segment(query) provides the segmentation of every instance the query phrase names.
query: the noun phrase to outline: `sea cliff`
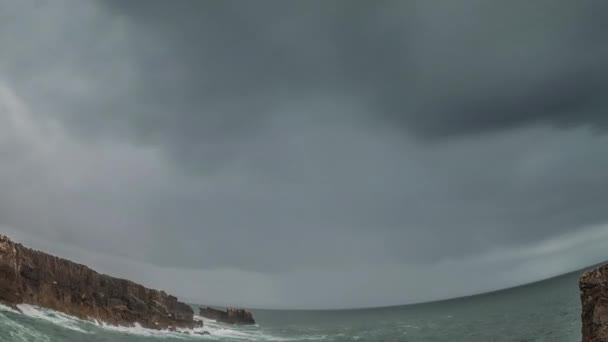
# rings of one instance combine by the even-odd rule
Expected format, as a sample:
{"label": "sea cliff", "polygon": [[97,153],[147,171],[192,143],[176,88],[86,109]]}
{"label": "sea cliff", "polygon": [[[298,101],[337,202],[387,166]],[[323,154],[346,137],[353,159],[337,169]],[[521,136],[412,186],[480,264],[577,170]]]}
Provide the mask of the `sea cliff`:
{"label": "sea cliff", "polygon": [[7,305],[29,304],[53,309],[82,319],[102,321],[109,324],[127,326],[131,326],[137,323],[146,328],[157,329],[190,328],[199,327],[203,324],[193,319],[193,311],[191,307],[165,292],[147,288],[131,281],[101,274],[83,265],[22,246],[6,237],[0,235],[0,302]]}
{"label": "sea cliff", "polygon": [[579,284],[582,307],[581,320],[582,318],[582,342],[608,342],[608,264],[585,273],[581,276]]}

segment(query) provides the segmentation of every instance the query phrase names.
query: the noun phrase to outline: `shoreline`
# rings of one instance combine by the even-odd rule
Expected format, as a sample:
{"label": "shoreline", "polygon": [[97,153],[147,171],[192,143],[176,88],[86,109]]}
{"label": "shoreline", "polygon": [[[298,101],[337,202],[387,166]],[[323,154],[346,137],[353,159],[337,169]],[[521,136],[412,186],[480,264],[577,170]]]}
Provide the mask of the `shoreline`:
{"label": "shoreline", "polygon": [[132,281],[98,273],[85,265],[25,247],[0,234],[0,303],[18,310],[17,305],[27,304],[50,309],[84,320],[94,320],[117,326],[133,327],[136,323],[146,328],[155,330],[185,328],[201,328],[203,323],[193,320],[194,312],[191,307],[164,291],[147,288]]}

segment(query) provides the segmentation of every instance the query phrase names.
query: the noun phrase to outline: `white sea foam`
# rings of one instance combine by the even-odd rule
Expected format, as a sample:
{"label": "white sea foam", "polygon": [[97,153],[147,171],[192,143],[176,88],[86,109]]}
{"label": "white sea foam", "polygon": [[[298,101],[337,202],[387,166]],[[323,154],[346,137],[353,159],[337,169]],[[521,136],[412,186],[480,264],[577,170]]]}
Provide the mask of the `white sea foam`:
{"label": "white sea foam", "polygon": [[[21,312],[5,306],[0,307],[0,310],[24,315],[28,317],[49,322],[74,331],[87,334],[94,334],[92,330],[85,330],[88,325],[91,329],[97,327],[106,330],[120,333],[150,337],[167,337],[187,339],[194,337],[204,337],[194,332],[201,332],[205,329],[198,328],[193,330],[189,329],[179,329],[176,331],[147,329],[138,324],[131,327],[109,325],[102,322],[94,321],[87,321],[52,310],[25,304],[21,304],[16,306]],[[20,325],[15,331],[22,333],[26,338],[24,341],[34,340],[26,333],[30,330]],[[15,324],[19,324],[11,320]]]}
{"label": "white sea foam", "polygon": [[314,341],[327,339],[327,335],[314,335],[294,337],[283,337],[270,334],[261,330],[259,325],[237,326],[229,325],[195,315],[194,320],[202,320],[204,323],[204,330],[209,331],[211,335],[207,338],[214,339],[237,341],[271,341],[282,342],[308,340]]}
{"label": "white sea foam", "polygon": [[[139,325],[132,327],[117,326],[107,325],[103,323],[95,323],[101,328],[124,334],[152,337],[168,337],[187,340],[219,340],[242,341],[291,341],[296,339],[288,338],[284,338],[265,334],[257,328],[255,330],[242,327],[235,327],[197,317],[195,319],[204,321],[204,327],[191,329],[177,329],[177,331],[161,330],[153,330],[144,328]],[[210,335],[199,335],[205,331],[210,333]]]}
{"label": "white sea foam", "polygon": [[[243,341],[277,341],[275,342],[302,340],[321,340],[326,339],[326,335],[308,336],[301,336],[296,338],[276,336],[262,330],[259,325],[245,326],[235,326],[225,324],[198,316],[194,316],[195,320],[204,322],[204,327],[189,329],[177,329],[176,331],[147,329],[138,324],[130,327],[110,325],[99,321],[87,321],[52,310],[25,304],[21,304],[16,306],[21,312],[9,307],[0,305],[0,311],[9,312],[52,323],[70,330],[86,334],[102,333],[98,330],[123,334],[142,336],[153,338],[168,338],[190,340],[220,340]],[[17,341],[28,342],[32,341],[41,342],[49,342],[49,338],[16,322],[9,319],[0,314],[4,324],[12,324],[11,335]],[[200,335],[208,331],[211,335]]]}
{"label": "white sea foam", "polygon": [[202,337],[202,336],[194,334],[196,332],[202,332],[203,329],[198,328],[196,329],[178,329],[177,331],[148,329],[143,327],[137,323],[131,327],[111,325],[106,324],[102,322],[95,322],[95,325],[103,329],[123,334],[142,336],[149,337],[159,337],[157,338],[169,337],[181,339],[189,339],[193,337]]}
{"label": "white sea foam", "polygon": [[[0,329],[3,333],[7,333],[11,337],[11,341],[20,342],[50,342],[50,338],[37,331],[28,328],[0,313]],[[9,308],[11,312],[19,313],[17,311]]]}
{"label": "white sea foam", "polygon": [[46,321],[59,325],[67,329],[87,334],[87,333],[91,333],[81,328],[80,325],[85,322],[79,319],[53,310],[47,309],[25,304],[20,304],[16,306],[23,314],[29,317]]}
{"label": "white sea foam", "polygon": [[21,314],[22,313],[18,311],[8,306],[7,306],[0,304],[0,311],[9,312],[17,314]]}
{"label": "white sea foam", "polygon": [[[262,334],[258,329],[254,330],[245,330],[231,326],[225,325],[212,320],[205,319],[199,316],[193,318],[198,321],[203,321],[204,326],[200,328],[187,329],[179,328],[176,331],[147,329],[138,324],[132,327],[119,326],[109,325],[102,322],[94,322],[99,328],[124,334],[152,337],[157,337],[161,338],[166,337],[189,340],[211,340],[224,339],[250,341],[258,340],[263,341],[287,341],[287,339],[282,339]],[[211,335],[199,335],[208,331]]]}

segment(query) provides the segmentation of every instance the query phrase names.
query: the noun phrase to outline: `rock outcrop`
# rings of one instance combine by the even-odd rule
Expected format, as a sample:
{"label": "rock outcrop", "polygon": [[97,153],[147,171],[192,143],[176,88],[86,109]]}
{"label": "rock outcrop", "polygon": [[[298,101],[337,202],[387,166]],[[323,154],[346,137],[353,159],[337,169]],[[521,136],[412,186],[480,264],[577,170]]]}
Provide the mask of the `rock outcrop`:
{"label": "rock outcrop", "polygon": [[581,276],[579,284],[582,307],[582,312],[581,316],[582,322],[582,342],[608,342],[608,264],[585,273]]}
{"label": "rock outcrop", "polygon": [[229,308],[225,311],[222,311],[208,307],[206,308],[199,308],[199,312],[200,316],[220,322],[231,324],[235,324],[250,325],[255,323],[252,313],[243,309]]}
{"label": "rock outcrop", "polygon": [[101,321],[115,325],[131,326],[137,323],[144,327],[154,329],[192,328],[201,326],[203,322],[198,322],[193,319],[193,311],[191,307],[163,291],[152,290],[128,280],[116,278],[101,274],[85,266],[38,251],[27,248],[0,235],[0,301],[6,305],[29,304],[48,308],[84,319]]}

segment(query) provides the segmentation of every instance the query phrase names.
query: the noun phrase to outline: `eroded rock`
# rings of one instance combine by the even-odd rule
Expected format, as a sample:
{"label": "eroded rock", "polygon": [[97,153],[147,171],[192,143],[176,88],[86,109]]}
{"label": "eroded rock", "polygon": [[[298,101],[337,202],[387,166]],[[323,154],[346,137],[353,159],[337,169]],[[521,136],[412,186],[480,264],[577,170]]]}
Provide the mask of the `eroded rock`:
{"label": "eroded rock", "polygon": [[582,322],[582,342],[608,342],[608,265],[604,265],[584,274],[581,276],[579,284],[582,307],[582,312],[581,316]]}
{"label": "eroded rock", "polygon": [[199,308],[199,312],[200,316],[211,319],[221,322],[231,324],[248,324],[250,325],[255,323],[252,313],[243,309],[233,308],[229,308],[225,311],[218,310],[210,307],[205,308]]}
{"label": "eroded rock", "polygon": [[131,326],[136,322],[144,327],[154,329],[166,329],[170,327],[190,328],[199,327],[203,324],[193,320],[193,311],[191,307],[165,292],[147,288],[131,281],[100,274],[86,266],[25,247],[12,241],[6,237],[0,235],[0,302],[13,306],[17,304],[29,304],[48,308],[84,319],[97,320],[116,325]]}

